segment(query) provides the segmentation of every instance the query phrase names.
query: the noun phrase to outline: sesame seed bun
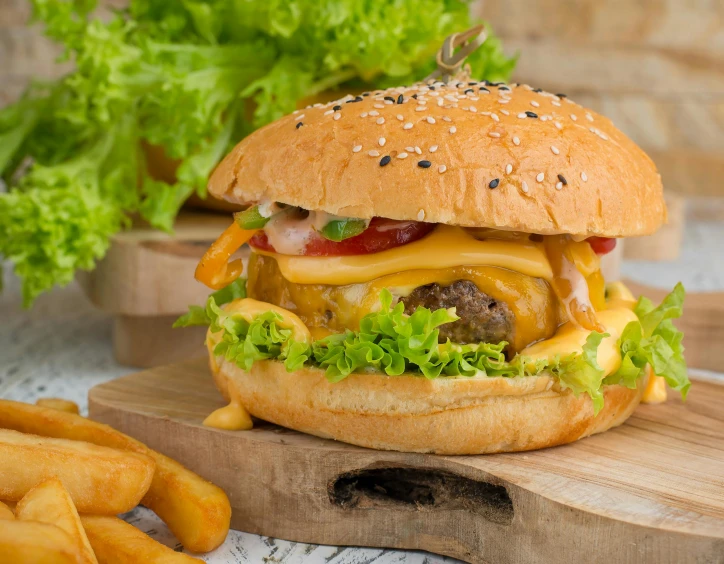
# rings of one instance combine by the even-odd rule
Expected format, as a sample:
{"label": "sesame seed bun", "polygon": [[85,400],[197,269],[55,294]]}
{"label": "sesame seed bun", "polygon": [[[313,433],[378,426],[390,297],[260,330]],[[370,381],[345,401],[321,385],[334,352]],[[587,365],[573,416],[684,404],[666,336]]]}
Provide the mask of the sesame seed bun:
{"label": "sesame seed bun", "polygon": [[343,216],[363,218],[380,217],[512,230],[544,234],[567,233],[578,236],[624,237],[650,234],[667,219],[660,177],[651,159],[607,119],[565,98],[523,85],[495,85],[468,83],[421,85],[390,89],[319,105],[290,114],[248,136],[221,162],[209,181],[210,194],[234,203],[246,204],[266,199]]}
{"label": "sesame seed bun", "polygon": [[210,362],[216,385],[227,399],[235,396],[254,417],[306,433],[375,449],[433,453],[449,455],[525,451],[568,443],[622,424],[631,414],[640,401],[647,379],[640,379],[638,390],[617,386],[604,386],[605,407],[594,418],[592,403],[588,396],[575,397],[570,391],[561,389],[555,379],[547,376],[516,378],[488,377],[444,377],[433,380],[414,375],[352,374],[339,383],[329,384],[320,368],[303,368],[289,374],[280,361],[257,361],[248,372],[220,357]]}

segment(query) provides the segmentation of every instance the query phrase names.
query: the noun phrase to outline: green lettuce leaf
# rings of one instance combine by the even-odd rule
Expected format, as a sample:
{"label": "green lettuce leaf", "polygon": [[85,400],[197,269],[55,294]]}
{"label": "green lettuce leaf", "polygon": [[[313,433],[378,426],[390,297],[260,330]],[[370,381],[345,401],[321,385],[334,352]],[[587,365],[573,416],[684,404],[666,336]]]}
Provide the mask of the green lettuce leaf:
{"label": "green lettuce leaf", "polygon": [[[246,297],[246,278],[240,278],[225,287],[213,293],[209,296],[208,300],[213,302],[217,308],[232,301]],[[212,319],[207,312],[208,308],[194,305],[191,305],[188,312],[177,319],[173,324],[173,328],[180,328],[192,326],[208,326],[212,323]]]}

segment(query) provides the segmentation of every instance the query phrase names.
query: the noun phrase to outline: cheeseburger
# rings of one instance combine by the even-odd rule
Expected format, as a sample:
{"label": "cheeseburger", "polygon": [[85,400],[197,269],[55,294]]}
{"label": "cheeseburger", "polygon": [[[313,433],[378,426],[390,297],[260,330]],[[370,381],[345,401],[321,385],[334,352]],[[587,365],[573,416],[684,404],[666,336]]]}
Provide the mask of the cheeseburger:
{"label": "cheeseburger", "polygon": [[[235,411],[235,428],[251,427],[251,416],[310,434],[372,448],[447,454],[473,454],[529,450],[567,443],[624,423],[642,399],[662,400],[666,384],[685,395],[689,386],[679,333],[670,320],[681,315],[683,289],[680,285],[659,305],[635,298],[622,283],[604,281],[599,258],[613,249],[618,238],[651,234],[667,219],[660,176],[649,157],[607,119],[565,97],[528,86],[468,80],[434,81],[370,92],[294,112],[246,137],[220,164],[208,183],[212,195],[246,207],[201,259],[195,277],[215,290],[204,309],[196,308],[180,324],[208,322],[207,344],[215,382]],[[246,242],[252,251],[247,266],[231,256]]]}

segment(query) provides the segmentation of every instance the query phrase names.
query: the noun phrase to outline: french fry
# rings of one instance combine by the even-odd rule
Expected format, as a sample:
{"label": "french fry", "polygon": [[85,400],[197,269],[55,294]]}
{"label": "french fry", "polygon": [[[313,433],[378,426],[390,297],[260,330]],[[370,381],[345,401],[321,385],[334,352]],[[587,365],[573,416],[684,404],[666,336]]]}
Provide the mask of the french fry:
{"label": "french fry", "polygon": [[156,468],[150,488],[141,503],[155,512],[168,526],[184,547],[194,552],[207,552],[219,546],[228,535],[231,513],[229,500],[223,490],[200,477],[173,460],[150,449],[140,442],[106,425],[72,414],[8,400],[0,400],[0,427],[38,435],[84,441],[95,444],[147,454],[155,460]]}
{"label": "french fry", "polygon": [[79,549],[68,534],[57,526],[45,523],[29,521],[14,520],[12,521],[3,521],[0,527],[0,562],[7,563],[82,564],[81,556]]}
{"label": "french fry", "polygon": [[135,527],[116,517],[82,515],[81,520],[98,560],[99,564],[134,564],[140,562],[156,562],[166,564],[187,564],[203,562],[202,560],[177,552],[156,541]]}
{"label": "french fry", "polygon": [[18,503],[16,507],[16,517],[20,520],[43,522],[56,525],[67,533],[79,548],[83,564],[98,564],[82,525],[77,511],[68,492],[58,478],[52,478],[31,489]]}
{"label": "french fry", "polygon": [[51,408],[70,413],[79,414],[80,412],[78,405],[72,401],[59,398],[41,398],[36,401],[36,405],[43,407]]}
{"label": "french fry", "polygon": [[13,510],[6,504],[0,501],[0,520],[14,520],[15,516]]}
{"label": "french fry", "polygon": [[0,428],[0,499],[18,501],[36,485],[53,477],[58,477],[69,492],[75,505],[80,511],[112,515],[128,511],[136,506],[148,490],[153,476],[155,464],[152,459],[143,454],[119,450],[78,441],[41,437]]}

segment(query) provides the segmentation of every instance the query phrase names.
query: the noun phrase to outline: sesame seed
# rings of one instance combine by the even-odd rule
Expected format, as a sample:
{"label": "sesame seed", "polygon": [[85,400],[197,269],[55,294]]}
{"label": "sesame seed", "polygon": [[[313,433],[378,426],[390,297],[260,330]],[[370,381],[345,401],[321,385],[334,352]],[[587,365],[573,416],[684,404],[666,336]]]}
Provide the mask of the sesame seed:
{"label": "sesame seed", "polygon": [[368,155],[372,157],[376,157],[380,155],[380,153],[376,150],[370,150],[368,153]]}
{"label": "sesame seed", "polygon": [[446,116],[443,116],[442,119],[447,122],[451,122],[452,121],[450,117]]}
{"label": "sesame seed", "polygon": [[552,150],[553,154],[558,155],[560,154],[560,152],[558,148],[554,146],[551,146],[551,152]]}
{"label": "sesame seed", "polygon": [[540,117],[541,121],[544,122],[550,119],[550,117],[545,115],[544,115]]}
{"label": "sesame seed", "polygon": [[480,93],[483,94],[490,94],[490,90],[484,87],[480,87],[479,90]]}
{"label": "sesame seed", "polygon": [[305,116],[305,114],[300,114],[302,115],[298,115],[295,119],[295,121],[298,121],[304,118]]}
{"label": "sesame seed", "polygon": [[469,110],[474,113],[478,112],[477,111],[477,108],[474,106],[470,106]]}
{"label": "sesame seed", "polygon": [[424,210],[420,209],[417,215],[418,222],[419,221],[423,221],[425,217],[425,213]]}
{"label": "sesame seed", "polygon": [[368,116],[368,113],[366,112],[362,112],[360,115],[361,118],[364,118]]}
{"label": "sesame seed", "polygon": [[411,153],[414,152],[415,152],[415,148],[413,146],[409,146],[405,148],[406,151]]}
{"label": "sesame seed", "polygon": [[379,115],[379,114],[380,113],[375,110],[369,112],[369,115],[375,117]]}
{"label": "sesame seed", "polygon": [[430,116],[427,117],[427,122],[431,124],[435,124],[436,122],[434,118]]}
{"label": "sesame seed", "polygon": [[570,114],[570,118],[574,121],[577,121],[577,116],[574,114]]}
{"label": "sesame seed", "polygon": [[402,152],[397,155],[397,158],[402,159],[406,158],[408,157],[408,153],[404,152]]}
{"label": "sesame seed", "polygon": [[379,163],[381,167],[382,167],[390,163],[391,159],[392,158],[388,155],[387,155],[383,157],[382,158]]}
{"label": "sesame seed", "polygon": [[384,137],[380,137],[378,141],[378,142],[380,146],[384,146],[386,142],[386,139]]}
{"label": "sesame seed", "polygon": [[533,89],[533,92],[537,93],[541,93],[542,91],[542,89],[540,88],[535,88],[537,89]]}
{"label": "sesame seed", "polygon": [[298,129],[304,125],[303,122],[298,122],[295,127],[297,128],[295,129]]}
{"label": "sesame seed", "polygon": [[581,179],[585,182],[589,181],[588,180],[587,174],[585,172],[581,172]]}
{"label": "sesame seed", "polygon": [[425,111],[426,109],[426,107],[424,106],[417,106],[415,109],[415,111],[419,112],[421,111]]}
{"label": "sesame seed", "polygon": [[342,109],[341,105],[335,105],[333,108],[334,112],[339,111]]}
{"label": "sesame seed", "polygon": [[498,115],[492,112],[491,117],[494,121],[498,122],[500,121]]}
{"label": "sesame seed", "polygon": [[437,101],[437,106],[439,107],[443,106],[444,102],[445,101],[441,98],[438,98]]}
{"label": "sesame seed", "polygon": [[529,192],[529,188],[527,183],[524,181],[523,180],[521,188],[524,193],[528,193]]}
{"label": "sesame seed", "polygon": [[494,131],[490,131],[489,134],[490,137],[499,138],[501,137],[501,134],[498,132]]}
{"label": "sesame seed", "polygon": [[563,186],[562,182],[557,182],[559,183],[556,183],[555,187],[557,190],[561,190]]}
{"label": "sesame seed", "polygon": [[517,115],[518,118],[523,119],[527,118],[527,114],[524,112],[522,112]]}
{"label": "sesame seed", "polygon": [[404,121],[404,116],[400,114],[397,114],[396,118],[400,121]]}
{"label": "sesame seed", "polygon": [[385,120],[383,117],[379,117],[376,121],[376,123],[380,125],[383,124],[384,124]]}
{"label": "sesame seed", "polygon": [[526,111],[525,113],[528,117],[533,118],[538,118],[538,115],[535,113],[531,111]]}
{"label": "sesame seed", "polygon": [[561,93],[557,93],[556,96],[558,96],[560,98],[566,98],[567,96],[567,94]]}
{"label": "sesame seed", "polygon": [[494,179],[489,183],[489,187],[490,189],[494,189],[498,187],[499,183],[499,179],[497,178],[495,179]]}
{"label": "sesame seed", "polygon": [[530,102],[530,105],[534,107],[540,107],[540,104],[536,101],[534,100]]}
{"label": "sesame seed", "polygon": [[454,134],[457,130],[455,126],[451,126],[453,127],[450,127],[449,132],[452,134]]}
{"label": "sesame seed", "polygon": [[557,177],[560,182],[564,185],[566,185],[568,184],[566,179],[562,174],[558,174]]}
{"label": "sesame seed", "polygon": [[428,168],[431,166],[431,162],[427,160],[420,160],[422,161],[418,161],[417,165],[421,168]]}
{"label": "sesame seed", "polygon": [[589,113],[586,114],[586,119],[591,122],[595,121],[594,120],[591,114]]}
{"label": "sesame seed", "polygon": [[545,177],[544,173],[540,172],[536,177],[536,179],[539,183],[543,181]]}
{"label": "sesame seed", "polygon": [[397,102],[398,104],[402,104],[404,100],[403,94],[399,94],[398,99],[397,97]]}
{"label": "sesame seed", "polygon": [[362,145],[357,145],[353,147],[352,151],[355,153],[361,151],[362,147]]}
{"label": "sesame seed", "polygon": [[434,145],[429,148],[429,152],[433,153],[437,151],[438,147],[438,145]]}
{"label": "sesame seed", "polygon": [[340,119],[341,118],[341,114],[339,113],[335,113],[333,118],[335,121]]}
{"label": "sesame seed", "polygon": [[510,102],[511,100],[508,98],[501,98],[497,101],[501,104],[506,104]]}
{"label": "sesame seed", "polygon": [[510,115],[509,111],[505,110],[506,109],[501,109],[500,112],[505,115],[508,116]]}
{"label": "sesame seed", "polygon": [[557,122],[554,122],[555,127],[560,130],[562,129],[562,126],[560,122],[556,121]]}
{"label": "sesame seed", "polygon": [[438,170],[440,174],[444,173],[447,169],[446,165],[442,164],[444,165],[439,165]]}
{"label": "sesame seed", "polygon": [[412,128],[413,126],[414,125],[410,122],[408,122],[404,124],[403,129],[408,130]]}
{"label": "sesame seed", "polygon": [[512,164],[507,164],[505,170],[506,174],[510,175],[513,169],[513,168]]}
{"label": "sesame seed", "polygon": [[380,109],[384,109],[384,105],[382,104],[374,104],[374,107]]}
{"label": "sesame seed", "polygon": [[559,102],[555,100],[551,101],[552,105],[553,105],[557,107],[561,107],[561,106],[560,102]]}
{"label": "sesame seed", "polygon": [[395,100],[392,96],[386,96],[385,95],[384,100],[393,102],[394,104]]}
{"label": "sesame seed", "polygon": [[335,112],[333,111],[335,110],[329,110],[325,111],[323,115],[325,116],[330,115]]}
{"label": "sesame seed", "polygon": [[415,146],[414,149],[415,152],[419,155],[423,154],[422,153],[422,151],[419,146]]}
{"label": "sesame seed", "polygon": [[413,99],[417,99],[418,97],[418,95],[417,94],[413,94],[412,97]]}
{"label": "sesame seed", "polygon": [[513,138],[513,143],[517,146],[521,145],[520,144],[520,139],[516,136],[514,137]]}

